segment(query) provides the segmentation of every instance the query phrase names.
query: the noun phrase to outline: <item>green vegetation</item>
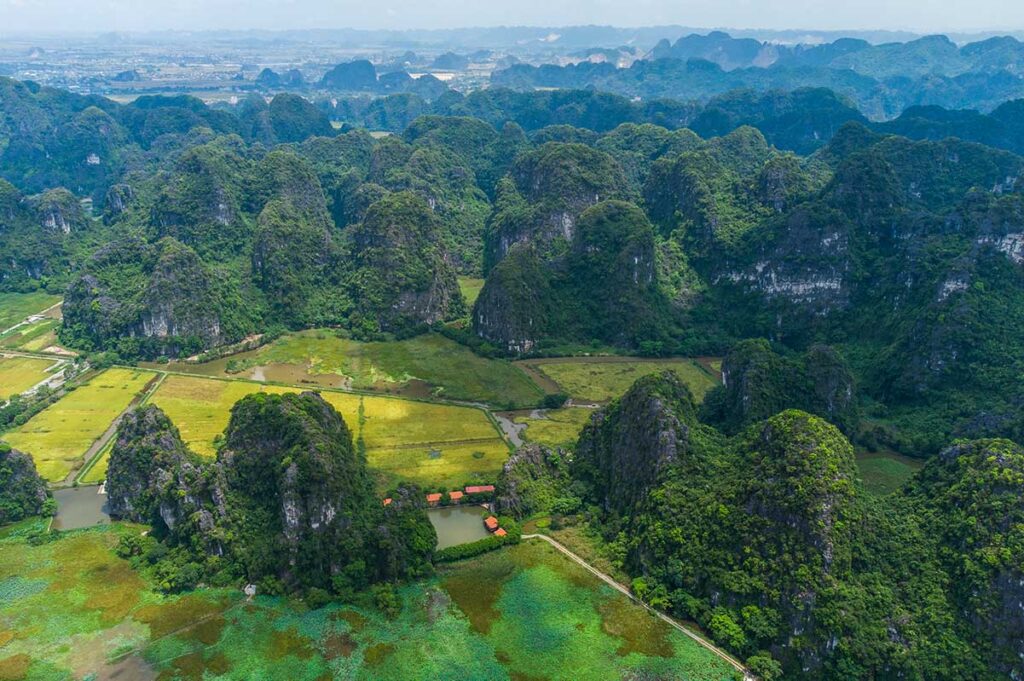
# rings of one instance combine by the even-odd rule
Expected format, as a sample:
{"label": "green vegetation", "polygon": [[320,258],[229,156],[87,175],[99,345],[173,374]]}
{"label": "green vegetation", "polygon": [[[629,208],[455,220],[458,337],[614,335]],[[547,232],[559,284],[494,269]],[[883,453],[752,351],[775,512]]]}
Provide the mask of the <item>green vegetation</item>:
{"label": "green vegetation", "polygon": [[484,284],[484,279],[461,276],[458,278],[460,290],[468,308],[472,308]]}
{"label": "green vegetation", "polygon": [[524,437],[527,441],[553,448],[574,448],[580,432],[583,427],[594,414],[594,410],[587,408],[571,408],[544,410],[535,417],[532,412],[528,414],[517,414],[514,418],[514,423],[526,425]]}
{"label": "green vegetation", "polygon": [[5,348],[39,352],[57,344],[57,330],[62,322],[58,319],[46,318],[17,328],[4,334],[0,334],[0,348]]}
{"label": "green vegetation", "polygon": [[104,433],[117,416],[142,394],[143,390],[156,375],[150,371],[114,368],[106,370],[83,385],[73,390],[22,425],[3,434],[3,439],[13,447],[31,455],[41,476],[51,482],[63,480],[69,473],[82,464],[82,457],[93,443]]}
{"label": "green vegetation", "polygon": [[225,373],[238,374],[243,372],[250,377],[261,375],[275,381],[274,365],[293,365],[305,368],[304,377],[296,377],[287,382],[311,382],[364,390],[372,390],[416,397],[432,396],[446,399],[479,402],[513,408],[537,405],[543,394],[522,371],[506,361],[480,357],[465,347],[439,334],[424,334],[406,340],[362,342],[349,339],[328,330],[313,330],[286,335],[256,351],[206,366],[175,365],[185,372],[206,373],[226,369]]}
{"label": "green vegetation", "polygon": [[0,292],[0,332],[4,331],[32,315],[37,314],[60,302],[62,297],[41,292],[25,293],[8,293]]}
{"label": "green vegetation", "polygon": [[594,402],[606,402],[622,395],[640,377],[668,370],[675,371],[700,401],[709,389],[717,385],[717,381],[696,362],[688,359],[670,360],[642,360],[611,358],[574,358],[562,360],[526,360],[529,364],[556,382],[562,390],[575,399]]}
{"label": "green vegetation", "polygon": [[41,382],[47,377],[49,371],[56,363],[52,360],[4,355],[0,354],[0,401],[4,401],[29,389]]}
{"label": "green vegetation", "polygon": [[[426,512],[426,502],[420,488],[400,486],[391,494],[393,504],[381,505],[364,457],[342,416],[314,392],[281,395],[255,394],[243,398],[232,408],[231,419],[215,461],[205,460],[188,450],[171,420],[152,404],[127,413],[119,426],[107,473],[107,490],[111,517],[149,524],[154,528],[145,542],[123,542],[118,550],[137,559],[136,567],[149,565],[162,590],[176,593],[202,582],[220,585],[258,584],[269,593],[302,593],[321,598],[330,593],[347,599],[375,584],[391,583],[428,574],[437,538]],[[158,547],[146,546],[156,540],[165,550],[165,556],[154,561],[139,557]]]}
{"label": "green vegetation", "polygon": [[[1006,576],[1019,570],[1022,550],[1016,526],[1024,480],[1024,449],[1006,440],[958,441],[943,451],[893,493],[882,495],[893,479],[873,480],[871,492],[860,485],[852,445],[835,426],[804,412],[790,409],[755,423],[730,438],[698,420],[696,402],[672,372],[643,378],[583,430],[563,493],[581,493],[591,529],[603,538],[603,552],[633,577],[633,591],[646,602],[702,624],[719,644],[764,670],[777,667],[785,678],[819,675],[823,678],[871,678],[885,669],[937,679],[1001,679],[1016,667],[1021,638],[1007,603],[1018,602],[1019,584]],[[803,635],[792,637],[793,621],[806,623]],[[970,613],[969,618],[955,625],[958,612]],[[552,485],[559,476],[545,473],[542,478]],[[932,629],[923,622],[949,622]],[[919,568],[908,575],[907,564]]]}
{"label": "green vegetation", "polygon": [[[508,454],[508,448],[485,413],[478,409],[375,396],[323,391],[322,396],[342,414],[363,446],[371,469],[385,474],[385,485],[404,480],[430,487],[442,485],[457,488],[470,481],[492,482]],[[243,381],[230,381],[186,376],[170,375],[151,397],[151,403],[161,407],[179,428],[187,445],[202,456],[213,456],[216,444],[228,423],[231,407],[244,396],[253,393],[281,394],[300,390]]]}
{"label": "green vegetation", "polygon": [[860,476],[866,491],[881,495],[889,494],[897,491],[923,466],[923,462],[890,452],[882,453],[858,452],[856,461]]}
{"label": "green vegetation", "polygon": [[[114,551],[121,536],[137,535],[138,527],[121,525],[65,535],[53,542],[28,543],[36,524],[8,527],[0,536],[0,620],[5,644],[0,650],[0,669],[30,674],[28,678],[103,675],[144,662],[156,672],[176,676],[212,674],[231,679],[278,678],[312,681],[328,676],[372,681],[397,678],[428,681],[454,674],[467,679],[515,679],[528,675],[560,680],[613,681],[627,673],[650,674],[676,681],[731,681],[731,667],[648,614],[545,545],[528,543],[444,567],[438,577],[395,589],[398,611],[390,618],[367,598],[354,605],[330,605],[315,610],[293,601],[262,595],[248,603],[236,592],[208,588],[182,595],[160,595]],[[578,658],[558,654],[563,643],[579,651]]]}

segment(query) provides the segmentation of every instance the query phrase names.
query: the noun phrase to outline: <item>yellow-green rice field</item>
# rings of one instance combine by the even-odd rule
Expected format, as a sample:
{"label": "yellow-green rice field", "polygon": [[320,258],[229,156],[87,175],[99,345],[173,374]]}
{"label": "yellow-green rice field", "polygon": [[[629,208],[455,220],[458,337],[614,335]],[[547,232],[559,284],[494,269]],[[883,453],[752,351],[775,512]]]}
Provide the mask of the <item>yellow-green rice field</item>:
{"label": "yellow-green rice field", "polygon": [[156,374],[145,370],[116,368],[107,370],[66,395],[19,427],[0,436],[5,441],[13,447],[32,455],[41,476],[49,481],[60,481],[82,463],[83,456],[89,448],[106,430],[118,415],[127,408],[135,397],[139,395]]}
{"label": "yellow-green rice field", "polygon": [[[388,482],[406,480],[429,486],[457,486],[472,480],[494,480],[508,454],[507,447],[485,412],[479,409],[368,395],[323,391],[322,396],[342,414],[356,438],[362,437],[369,465],[384,474]],[[230,381],[170,374],[151,397],[150,402],[161,407],[178,427],[184,440],[198,453],[207,456],[215,455],[214,439],[224,431],[230,418],[230,408],[245,395],[257,392],[277,393],[294,392],[301,389],[267,385],[246,381]]]}

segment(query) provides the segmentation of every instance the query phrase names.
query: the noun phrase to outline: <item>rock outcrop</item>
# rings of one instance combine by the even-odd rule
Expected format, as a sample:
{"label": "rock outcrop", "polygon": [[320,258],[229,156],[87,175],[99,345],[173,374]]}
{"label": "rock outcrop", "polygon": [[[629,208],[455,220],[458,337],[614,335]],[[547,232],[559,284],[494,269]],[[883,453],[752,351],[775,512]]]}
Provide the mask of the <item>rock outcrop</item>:
{"label": "rock outcrop", "polygon": [[187,448],[175,426],[158,406],[148,405],[127,413],[119,424],[116,439],[110,455],[106,485],[111,517],[152,525],[155,536],[173,543],[199,541],[210,553],[223,553],[222,539],[214,529],[226,518],[225,496],[216,476],[208,468],[208,464]]}
{"label": "rock outcrop", "polygon": [[656,485],[664,472],[675,466],[687,464],[692,454],[694,429],[699,427],[692,393],[673,371],[642,377],[620,398],[594,415],[591,422],[582,430],[576,450],[573,471],[574,477],[587,483],[593,491],[594,498],[605,510],[628,514],[636,510]]}
{"label": "rock outcrop", "polygon": [[370,206],[363,221],[351,230],[352,250],[355,267],[352,296],[368,324],[376,324],[383,330],[396,330],[421,324],[431,324],[457,317],[466,308],[455,275],[439,242],[439,224],[429,205],[413,192],[404,191],[390,194]]}
{"label": "rock outcrop", "polygon": [[49,496],[45,481],[41,479],[30,456],[0,442],[0,526],[43,513]]}
{"label": "rock outcrop", "polygon": [[537,513],[551,512],[560,499],[567,498],[570,481],[568,460],[563,452],[555,451],[537,444],[528,444],[518,449],[505,463],[495,486],[494,501],[495,512],[521,518]]}
{"label": "rock outcrop", "polygon": [[250,582],[269,579],[290,590],[316,588],[347,594],[381,580],[396,580],[425,573],[436,542],[436,535],[426,515],[422,492],[414,487],[401,487],[392,494],[393,503],[385,509],[375,491],[364,457],[354,447],[351,434],[340,414],[316,393],[276,395],[254,394],[236,403],[216,461],[203,461],[185,448],[175,427],[156,406],[148,406],[128,414],[119,428],[107,478],[112,515],[153,525],[156,537],[198,553],[195,560],[202,564],[211,553],[221,557],[215,565]]}

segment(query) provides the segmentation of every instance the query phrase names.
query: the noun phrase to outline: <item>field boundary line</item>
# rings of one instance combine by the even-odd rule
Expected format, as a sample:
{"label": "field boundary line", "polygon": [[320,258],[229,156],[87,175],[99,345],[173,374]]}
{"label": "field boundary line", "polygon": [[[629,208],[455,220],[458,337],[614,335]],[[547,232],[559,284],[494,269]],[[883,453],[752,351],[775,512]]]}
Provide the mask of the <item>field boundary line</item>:
{"label": "field boundary line", "polygon": [[398,396],[372,391],[353,389],[346,389],[315,385],[303,385],[274,381],[262,381],[241,377],[209,376],[207,375],[126,365],[115,365],[119,368],[150,371],[167,376],[172,376],[226,382],[246,383],[251,385],[281,387],[311,392],[323,392],[393,400],[403,402],[409,402],[475,410],[483,413],[495,431],[495,439],[500,439],[513,450],[489,408],[476,403],[441,399],[432,399]]}
{"label": "field boundary line", "polygon": [[719,648],[705,638],[664,613],[652,607],[635,596],[629,588],[599,570],[556,540],[544,534],[524,534],[521,539],[541,539],[608,585],[688,637],[732,666],[743,674],[746,681],[758,681],[741,662],[725,651]]}
{"label": "field boundary line", "polygon": [[[153,372],[154,376],[143,388],[139,395],[132,399],[124,410],[117,415],[100,437],[91,444],[83,456],[89,456],[84,465],[65,479],[60,486],[64,487],[83,482],[81,481],[102,457],[118,428],[122,419],[129,411],[144,404],[148,398],[162,382],[165,376],[157,372]],[[92,456],[88,455],[92,450]],[[152,371],[146,370],[138,369],[144,371]]]}

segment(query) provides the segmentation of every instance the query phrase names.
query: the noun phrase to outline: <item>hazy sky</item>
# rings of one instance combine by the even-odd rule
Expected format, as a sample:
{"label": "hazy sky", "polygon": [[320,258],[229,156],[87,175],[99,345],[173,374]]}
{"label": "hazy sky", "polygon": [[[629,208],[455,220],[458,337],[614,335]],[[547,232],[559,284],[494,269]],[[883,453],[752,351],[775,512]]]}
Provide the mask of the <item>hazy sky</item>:
{"label": "hazy sky", "polygon": [[250,28],[269,29],[298,28],[444,28],[472,26],[608,24],[622,26],[666,24],[707,27],[851,29],[907,29],[920,32],[1024,29],[1024,0],[513,0],[0,0],[0,30],[117,30]]}

